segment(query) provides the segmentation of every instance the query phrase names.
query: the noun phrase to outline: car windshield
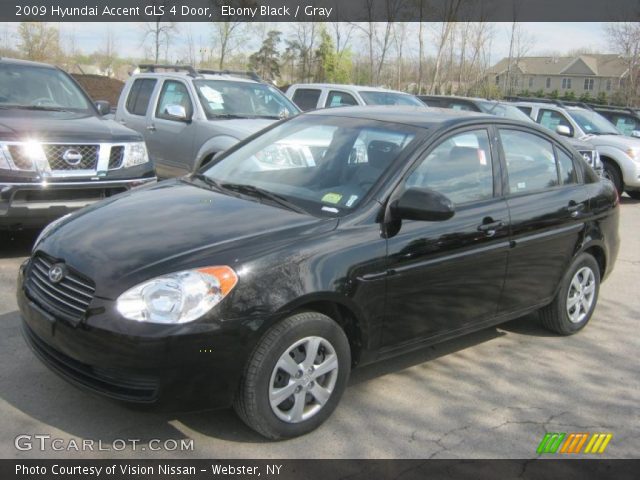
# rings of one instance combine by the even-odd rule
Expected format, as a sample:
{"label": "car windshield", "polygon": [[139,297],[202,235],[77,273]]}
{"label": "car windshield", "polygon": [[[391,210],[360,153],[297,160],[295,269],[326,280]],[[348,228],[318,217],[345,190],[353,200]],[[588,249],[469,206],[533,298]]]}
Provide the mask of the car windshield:
{"label": "car windshield", "polygon": [[621,135],[621,132],[610,122],[598,113],[592,111],[568,110],[568,113],[586,134],[605,135],[605,134],[616,135]]}
{"label": "car windshield", "polygon": [[358,92],[367,105],[397,105],[424,106],[426,105],[415,97],[411,95],[402,93],[378,91],[361,91]]}
{"label": "car windshield", "polygon": [[194,81],[197,93],[208,119],[223,118],[283,118],[297,114],[300,110],[275,87],[261,83],[203,79]]}
{"label": "car windshield", "polygon": [[76,83],[65,73],[55,68],[5,63],[0,63],[0,108],[10,109],[15,108],[21,108],[39,110],[65,110],[90,113],[94,113],[93,107]]}
{"label": "car windshield", "polygon": [[533,122],[533,120],[518,108],[512,105],[507,105],[497,102],[479,101],[478,104],[484,113],[486,113],[506,118],[528,122]]}
{"label": "car windshield", "polygon": [[308,115],[295,118],[272,129],[227,155],[203,173],[209,184],[239,192],[255,193],[257,189],[288,201],[308,213],[319,216],[340,216],[355,208],[415,138],[419,130],[408,126],[371,120],[333,116]]}

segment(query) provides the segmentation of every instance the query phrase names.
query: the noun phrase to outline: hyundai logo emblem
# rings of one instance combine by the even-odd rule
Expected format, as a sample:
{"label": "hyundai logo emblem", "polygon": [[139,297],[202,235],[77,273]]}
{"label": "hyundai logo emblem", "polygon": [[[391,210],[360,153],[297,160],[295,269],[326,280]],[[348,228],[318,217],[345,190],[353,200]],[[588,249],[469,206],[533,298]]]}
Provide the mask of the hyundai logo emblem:
{"label": "hyundai logo emblem", "polygon": [[62,158],[68,165],[72,166],[76,166],[82,161],[83,157],[81,153],[74,149],[67,149],[62,156]]}
{"label": "hyundai logo emblem", "polygon": [[58,283],[65,277],[66,271],[65,265],[57,264],[51,267],[48,273],[49,280],[53,283]]}

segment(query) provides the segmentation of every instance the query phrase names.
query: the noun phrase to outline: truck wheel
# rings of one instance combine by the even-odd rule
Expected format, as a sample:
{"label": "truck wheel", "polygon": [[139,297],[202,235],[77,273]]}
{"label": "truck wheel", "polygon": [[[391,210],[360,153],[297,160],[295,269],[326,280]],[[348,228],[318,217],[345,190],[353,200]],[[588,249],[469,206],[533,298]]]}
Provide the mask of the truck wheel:
{"label": "truck wheel", "polygon": [[640,200],[640,192],[639,190],[631,191],[627,190],[626,192],[631,198],[636,200]]}
{"label": "truck wheel", "polygon": [[257,345],[249,359],[233,406],[238,415],[248,426],[267,438],[280,439],[295,437],[313,431],[330,416],[341,398],[349,377],[351,361],[348,339],[340,326],[329,317],[315,312],[307,312],[294,315],[271,327]]}
{"label": "truck wheel", "polygon": [[564,276],[560,289],[553,301],[547,306],[540,310],[540,318],[545,328],[562,335],[571,335],[584,328],[589,321],[597,304],[600,282],[600,273],[598,264],[594,257],[584,252],[576,258]]}
{"label": "truck wheel", "polygon": [[609,160],[603,161],[603,176],[611,181],[614,185],[619,194],[622,194],[623,188],[623,183],[622,176],[616,164]]}

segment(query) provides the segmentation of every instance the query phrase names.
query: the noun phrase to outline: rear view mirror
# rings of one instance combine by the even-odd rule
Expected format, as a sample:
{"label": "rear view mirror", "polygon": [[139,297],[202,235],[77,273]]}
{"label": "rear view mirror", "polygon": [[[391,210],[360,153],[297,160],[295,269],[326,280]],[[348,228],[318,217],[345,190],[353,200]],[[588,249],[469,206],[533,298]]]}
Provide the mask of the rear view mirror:
{"label": "rear view mirror", "polygon": [[111,111],[110,103],[108,101],[100,100],[95,102],[95,106],[99,113],[99,114],[103,116],[109,114]]}
{"label": "rear view mirror", "polygon": [[424,221],[441,221],[450,219],[455,213],[453,202],[446,196],[431,189],[409,188],[396,200],[393,201],[390,207],[394,217],[402,219]]}
{"label": "rear view mirror", "polygon": [[165,113],[169,116],[175,118],[176,120],[180,120],[187,121],[187,114],[186,110],[183,105],[170,104],[165,107]]}
{"label": "rear view mirror", "polygon": [[556,133],[560,135],[569,137],[571,136],[571,132],[569,127],[565,125],[558,125],[556,128]]}

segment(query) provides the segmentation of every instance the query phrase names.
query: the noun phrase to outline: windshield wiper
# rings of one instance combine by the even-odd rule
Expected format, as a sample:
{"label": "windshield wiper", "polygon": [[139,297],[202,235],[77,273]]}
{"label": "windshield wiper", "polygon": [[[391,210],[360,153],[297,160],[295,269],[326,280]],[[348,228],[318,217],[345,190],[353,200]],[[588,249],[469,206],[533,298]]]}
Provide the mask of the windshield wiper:
{"label": "windshield wiper", "polygon": [[291,202],[282,196],[256,186],[247,184],[231,183],[223,183],[219,185],[225,189],[239,192],[239,193],[268,199],[288,209],[298,213],[309,214],[306,210]]}
{"label": "windshield wiper", "polygon": [[9,105],[7,106],[3,106],[3,108],[10,109],[30,110],[37,111],[47,111],[64,112],[69,111],[65,109],[58,107],[52,107],[36,105]]}
{"label": "windshield wiper", "polygon": [[202,181],[208,185],[215,188],[220,191],[224,190],[223,189],[219,182],[209,177],[202,173],[196,173],[190,176],[192,177],[190,178],[194,178]]}

